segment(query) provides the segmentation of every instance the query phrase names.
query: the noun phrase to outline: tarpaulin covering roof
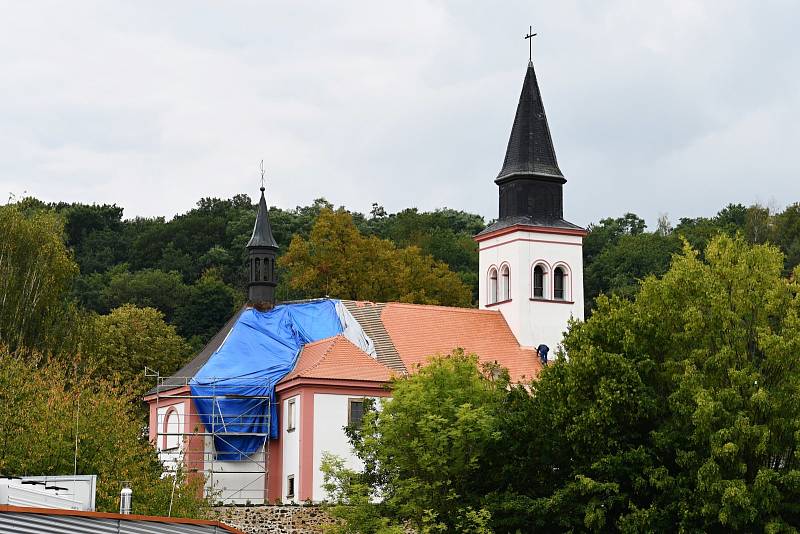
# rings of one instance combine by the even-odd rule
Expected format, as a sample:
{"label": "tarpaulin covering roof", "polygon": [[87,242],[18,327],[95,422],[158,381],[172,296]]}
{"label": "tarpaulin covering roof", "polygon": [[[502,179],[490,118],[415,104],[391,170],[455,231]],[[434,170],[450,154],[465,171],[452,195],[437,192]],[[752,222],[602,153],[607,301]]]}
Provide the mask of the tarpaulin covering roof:
{"label": "tarpaulin covering roof", "polygon": [[[302,303],[281,305],[269,311],[263,312],[253,309],[243,311],[220,348],[209,359],[195,375],[190,384],[199,416],[206,428],[215,433],[215,448],[218,460],[241,460],[259,450],[264,444],[267,433],[273,439],[278,437],[278,419],[274,387],[295,365],[298,355],[305,344],[340,334],[348,321],[340,318],[339,313],[348,311],[337,301],[327,299]],[[346,337],[355,339],[358,345],[365,345],[363,331],[359,330]]]}

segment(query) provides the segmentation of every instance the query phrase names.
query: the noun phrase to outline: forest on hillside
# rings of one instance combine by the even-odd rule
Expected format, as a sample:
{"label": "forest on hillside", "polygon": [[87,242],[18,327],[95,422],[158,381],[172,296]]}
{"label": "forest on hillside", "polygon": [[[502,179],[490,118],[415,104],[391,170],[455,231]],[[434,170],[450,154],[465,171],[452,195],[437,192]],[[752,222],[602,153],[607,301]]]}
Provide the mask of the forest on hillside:
{"label": "forest on hillside", "polygon": [[[15,204],[24,213],[50,209],[63,220],[65,245],[70,249],[79,270],[72,283],[71,294],[78,306],[103,315],[124,304],[156,308],[194,349],[200,348],[245,300],[245,245],[251,233],[256,209],[250,196],[242,194],[229,199],[202,198],[195,208],[168,221],[163,218],[124,218],[123,206],[57,203],[47,204],[29,197]],[[270,221],[280,249],[278,299],[283,301],[324,296],[372,300],[399,300],[470,307],[477,302],[478,256],[473,236],[489,223],[477,214],[446,208],[424,213],[413,207],[392,214],[376,203],[368,215],[335,207],[322,198],[292,209],[270,208]],[[631,212],[590,224],[584,244],[585,294],[587,313],[591,313],[595,298],[602,293],[631,297],[644,277],[663,274],[668,269],[672,255],[681,250],[683,241],[701,251],[715,234],[742,235],[749,243],[774,243],[785,255],[785,273],[800,262],[800,203],[774,213],[765,207],[731,204],[711,217],[681,218],[673,225],[663,216],[656,228],[648,229],[644,220]],[[403,278],[400,274],[385,280],[371,280],[386,273],[386,245],[396,256],[405,251],[405,256],[396,261],[417,274],[433,270],[437,275],[393,291],[378,291],[377,287],[389,288]],[[376,261],[383,257],[382,268],[352,270],[352,266]],[[324,276],[340,271],[345,279],[333,284],[319,281]],[[328,214],[320,225],[320,213]],[[321,246],[335,242],[335,248]]]}

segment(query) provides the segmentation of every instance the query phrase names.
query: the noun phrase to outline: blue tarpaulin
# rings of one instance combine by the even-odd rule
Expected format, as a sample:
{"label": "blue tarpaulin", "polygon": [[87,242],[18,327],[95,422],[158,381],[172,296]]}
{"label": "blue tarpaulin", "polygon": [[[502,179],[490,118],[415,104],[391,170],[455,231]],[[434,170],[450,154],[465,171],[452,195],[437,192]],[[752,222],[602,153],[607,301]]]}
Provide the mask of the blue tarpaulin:
{"label": "blue tarpaulin", "polygon": [[199,416],[208,432],[215,432],[215,448],[218,460],[241,460],[259,450],[264,444],[267,433],[273,439],[278,438],[279,429],[274,386],[292,370],[303,345],[343,333],[342,322],[337,314],[337,300],[321,300],[303,303],[281,305],[267,312],[248,309],[243,312],[220,347],[192,379],[190,386]]}

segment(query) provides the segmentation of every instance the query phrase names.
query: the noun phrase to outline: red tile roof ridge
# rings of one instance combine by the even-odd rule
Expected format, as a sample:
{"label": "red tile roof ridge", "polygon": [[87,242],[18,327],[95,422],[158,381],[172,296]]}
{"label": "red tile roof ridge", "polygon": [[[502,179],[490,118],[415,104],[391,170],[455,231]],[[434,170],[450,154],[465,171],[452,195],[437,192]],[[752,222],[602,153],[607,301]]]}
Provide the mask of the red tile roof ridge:
{"label": "red tile roof ridge", "polygon": [[451,311],[470,313],[491,314],[493,315],[500,314],[500,310],[492,310],[473,308],[440,305],[411,303],[395,301],[383,302],[377,302],[362,300],[358,300],[342,299],[354,303],[357,307],[370,306],[377,306],[381,305],[386,306],[395,306],[409,308],[416,308],[439,309]]}
{"label": "red tile roof ridge", "polygon": [[322,344],[329,343],[333,342],[337,337],[343,337],[343,333],[340,333],[335,335],[324,338],[311,342],[304,344],[301,350],[301,352],[307,347],[314,347],[318,346]]}
{"label": "red tile roof ridge", "polygon": [[463,313],[483,314],[490,315],[501,315],[500,310],[490,310],[474,308],[469,308],[449,306],[426,304],[421,304],[398,302],[387,302],[386,306],[409,308],[415,308],[438,309]]}

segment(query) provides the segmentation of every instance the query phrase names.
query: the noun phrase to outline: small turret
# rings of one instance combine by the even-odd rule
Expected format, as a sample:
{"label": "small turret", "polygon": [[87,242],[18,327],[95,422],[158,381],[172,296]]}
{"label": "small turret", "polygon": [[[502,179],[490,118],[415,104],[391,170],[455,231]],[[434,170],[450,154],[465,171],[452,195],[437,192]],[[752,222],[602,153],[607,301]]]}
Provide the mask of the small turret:
{"label": "small turret", "polygon": [[277,255],[278,246],[272,234],[264,191],[263,184],[260,189],[261,193],[257,215],[252,235],[247,245],[249,269],[248,298],[250,304],[259,309],[268,309],[275,306],[275,289],[277,285],[277,275],[275,263]]}

